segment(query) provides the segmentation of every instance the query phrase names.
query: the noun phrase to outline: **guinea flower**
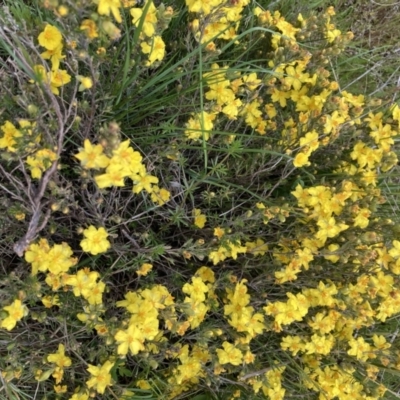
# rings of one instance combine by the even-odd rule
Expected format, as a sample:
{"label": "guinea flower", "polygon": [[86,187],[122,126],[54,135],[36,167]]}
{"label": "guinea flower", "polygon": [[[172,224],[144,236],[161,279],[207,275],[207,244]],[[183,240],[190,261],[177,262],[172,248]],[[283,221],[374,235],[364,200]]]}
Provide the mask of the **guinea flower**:
{"label": "guinea flower", "polygon": [[104,282],[100,281],[101,282],[97,282],[94,286],[89,289],[84,289],[82,293],[83,297],[87,300],[90,305],[102,304],[102,295],[104,291],[106,286],[105,286]]}
{"label": "guinea flower", "polygon": [[84,30],[86,34],[89,39],[93,39],[97,37],[98,37],[98,33],[97,28],[95,21],[94,21],[90,19],[86,19],[82,21],[80,28],[80,30]]}
{"label": "guinea flower", "polygon": [[51,363],[53,363],[57,365],[57,367],[62,368],[69,367],[71,364],[71,359],[65,355],[65,347],[63,344],[59,344],[58,349],[56,353],[49,354],[47,357],[47,361]]}
{"label": "guinea flower", "polygon": [[0,139],[0,149],[6,149],[10,152],[15,152],[17,148],[13,147],[18,143],[15,139],[22,136],[21,132],[9,121],[6,121],[1,127],[0,125],[0,129],[3,133],[3,135]]}
{"label": "guinea flower", "polygon": [[165,44],[161,37],[162,36],[155,36],[152,40],[152,41],[151,45],[145,42],[141,43],[142,52],[145,54],[148,54],[148,59],[147,66],[151,66],[153,64],[157,61],[162,61],[165,55]]}
{"label": "guinea flower", "polygon": [[108,234],[103,227],[98,228],[98,229],[93,226],[91,226],[84,230],[83,234],[85,238],[80,243],[81,247],[84,251],[89,253],[95,255],[106,252],[110,247],[110,243],[107,239]]}
{"label": "guinea flower", "polygon": [[166,189],[162,188],[160,189],[157,185],[153,185],[155,186],[152,186],[151,200],[161,206],[163,205],[170,200],[170,192]]}
{"label": "guinea flower", "polygon": [[305,166],[309,166],[311,164],[309,160],[309,155],[302,152],[299,152],[295,157],[293,163],[293,164],[296,168],[300,168]]}
{"label": "guinea flower", "polygon": [[131,177],[134,182],[134,185],[132,189],[133,193],[138,194],[143,190],[147,191],[148,193],[152,193],[153,189],[151,184],[157,184],[158,182],[158,178],[144,172],[145,173],[141,173],[138,175],[132,175]]}
{"label": "guinea flower", "polygon": [[98,14],[102,15],[106,15],[109,16],[111,12],[118,23],[122,23],[122,20],[119,8],[121,7],[120,0],[99,0],[98,3]]}
{"label": "guinea flower", "polygon": [[51,71],[48,73],[48,77],[50,84],[50,88],[53,94],[59,95],[59,88],[65,85],[71,81],[71,77],[67,72],[66,70],[62,70],[60,69],[56,71]]}
{"label": "guinea flower", "polygon": [[79,75],[77,75],[77,80],[80,82],[79,91],[83,91],[92,88],[93,84],[93,82],[91,78],[90,77],[86,77]]}
{"label": "guinea flower", "polygon": [[243,356],[240,350],[236,349],[234,345],[226,341],[222,344],[223,349],[218,349],[216,350],[218,357],[218,359],[221,365],[231,363],[229,364],[235,365],[237,366],[241,364]]}
{"label": "guinea flower", "polygon": [[126,169],[123,165],[114,163],[109,165],[106,170],[107,171],[103,174],[95,176],[95,181],[99,188],[101,189],[112,186],[117,186],[121,187],[125,186],[124,179],[126,176]]}
{"label": "guinea flower", "polygon": [[89,400],[89,394],[85,392],[81,393],[76,393],[72,395],[73,396],[68,399],[70,400]]}
{"label": "guinea flower", "polygon": [[93,169],[106,168],[109,163],[109,159],[103,152],[103,146],[99,144],[93,146],[87,138],[84,142],[84,147],[79,153],[74,156],[81,161],[81,165],[86,169]]}
{"label": "guinea flower", "polygon": [[136,272],[138,276],[145,276],[152,270],[153,266],[152,264],[147,263],[143,263],[139,269]]}
{"label": "guinea flower", "polygon": [[112,377],[111,376],[110,371],[115,364],[109,361],[106,361],[102,366],[96,366],[89,364],[88,372],[91,374],[91,378],[86,382],[88,388],[94,388],[98,393],[103,394],[107,386],[111,386]]}
{"label": "guinea flower", "polygon": [[49,149],[41,149],[36,152],[33,156],[28,156],[26,163],[31,171],[32,178],[40,179],[42,177],[42,173],[51,167],[52,163],[57,159],[57,155],[53,151]]}
{"label": "guinea flower", "polygon": [[127,330],[120,330],[116,333],[114,337],[118,344],[118,348],[117,352],[121,355],[126,355],[130,349],[131,354],[136,355],[141,351],[145,349],[144,344],[145,337],[140,329],[134,323],[128,326]]}
{"label": "guinea flower", "polygon": [[194,225],[201,229],[204,228],[205,224],[207,220],[206,216],[203,214],[202,214],[200,209],[194,209],[193,211],[194,221]]}
{"label": "guinea flower", "polygon": [[[141,29],[145,36],[150,37],[154,36],[155,31],[155,27],[157,23],[157,9],[152,2],[147,8],[147,12],[144,18],[143,24]],[[144,11],[140,8],[133,8],[129,11],[132,17],[132,23],[137,27],[139,26]]]}
{"label": "guinea flower", "polygon": [[44,30],[39,34],[38,39],[40,45],[48,50],[54,50],[61,45],[62,41],[62,36],[60,32],[56,27],[49,24],[47,24]]}
{"label": "guinea flower", "polygon": [[352,356],[355,356],[358,360],[365,361],[368,359],[368,356],[371,351],[371,346],[366,342],[365,342],[364,338],[360,336],[356,339],[352,338],[349,342],[350,348],[346,353]]}
{"label": "guinea flower", "polygon": [[51,50],[47,50],[40,55],[44,59],[50,59],[50,60],[52,64],[52,69],[53,71],[57,71],[59,69],[60,61],[66,57],[62,55],[63,46],[61,42],[60,45],[56,47],[57,48]]}
{"label": "guinea flower", "polygon": [[8,316],[0,322],[0,327],[10,331],[16,326],[17,322],[21,320],[25,316],[28,314],[28,310],[26,306],[17,298],[12,304],[3,308],[4,311],[8,312]]}
{"label": "guinea flower", "polygon": [[223,228],[217,227],[215,228],[214,229],[214,236],[215,236],[219,239],[220,239],[224,236],[225,232],[225,230]]}

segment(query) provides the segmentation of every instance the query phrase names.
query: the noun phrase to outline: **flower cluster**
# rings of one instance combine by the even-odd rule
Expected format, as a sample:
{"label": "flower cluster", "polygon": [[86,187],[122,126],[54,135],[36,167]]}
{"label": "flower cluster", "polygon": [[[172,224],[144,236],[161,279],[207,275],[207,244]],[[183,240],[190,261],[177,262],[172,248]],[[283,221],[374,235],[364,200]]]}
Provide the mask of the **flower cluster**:
{"label": "flower cluster", "polygon": [[[400,107],[391,104],[386,113],[375,107],[380,103],[342,89],[325,66],[333,55],[338,55],[352,35],[340,32],[332,22],[334,11],[330,6],[321,16],[288,21],[279,13],[251,7],[249,0],[187,0],[180,17],[191,20],[186,46],[171,46],[182,59],[163,69],[167,48],[162,38],[175,12],[156,1],[94,0],[79,6],[61,1],[42,3],[55,14],[52,24],[46,22],[35,43],[45,50],[36,53],[22,81],[28,98],[13,96],[30,119],[7,117],[0,124],[0,145],[6,161],[0,187],[8,205],[10,196],[22,202],[6,210],[18,228],[33,213],[26,235],[22,239],[24,260],[32,269],[14,270],[0,282],[10,291],[0,309],[0,328],[23,338],[8,344],[3,381],[18,379],[26,366],[18,360],[29,335],[38,338],[22,388],[33,374],[51,395],[76,400],[98,397],[130,399],[138,388],[146,395],[174,399],[216,384],[227,399],[257,397],[277,400],[297,396],[344,400],[381,398],[386,389],[379,384],[381,370],[400,370],[400,356],[382,326],[400,312],[400,244],[397,225],[382,212],[385,200],[379,180],[396,165],[395,139],[400,128]],[[188,83],[196,82],[199,104],[186,104],[187,91],[170,109],[158,94],[170,95],[187,71]],[[131,111],[133,98],[144,96],[148,78],[160,84],[153,94],[156,111],[143,116]],[[148,133],[151,128],[164,130],[175,124],[171,137]],[[138,119],[145,124],[142,136],[133,134]],[[244,16],[258,29],[241,29]],[[168,181],[174,196],[159,185]],[[70,9],[82,7],[82,14],[71,15]],[[112,76],[120,68],[122,83]],[[305,38],[316,47],[302,45]],[[18,329],[32,323],[35,329]],[[248,61],[254,52],[260,59]],[[199,51],[186,51],[194,44]],[[73,227],[82,237],[73,237]]]}
{"label": "flower cluster", "polygon": [[138,29],[140,26],[140,46],[143,54],[147,55],[147,60],[145,63],[146,66],[153,66],[153,64],[159,63],[165,58],[165,44],[161,36],[162,31],[167,28],[173,14],[173,9],[170,7],[159,6],[157,9],[152,1],[146,0],[141,8],[134,7],[129,10],[132,17],[132,22]]}
{"label": "flower cluster", "polygon": [[170,199],[170,194],[166,189],[157,187],[158,178],[149,174],[146,170],[145,166],[142,162],[142,157],[139,152],[133,150],[129,140],[122,142],[112,150],[111,158],[104,154],[104,147],[100,144],[92,145],[89,140],[85,140],[84,145],[80,152],[75,155],[80,161],[83,168],[87,169],[104,170],[104,172],[95,176],[95,181],[99,188],[103,189],[112,186],[121,187],[125,186],[125,179],[130,178],[133,182],[132,191],[137,194],[144,190],[151,195],[152,200],[160,205],[164,204]]}
{"label": "flower cluster", "polygon": [[62,382],[64,374],[64,368],[72,366],[72,359],[65,355],[65,347],[63,344],[59,344],[58,349],[56,353],[49,354],[47,357],[47,361],[55,365],[52,375],[55,380],[56,385],[58,385]]}
{"label": "flower cluster", "polygon": [[234,40],[237,36],[237,30],[242,18],[242,14],[244,7],[249,4],[249,0],[238,0],[234,1],[220,0],[203,1],[199,0],[186,0],[186,4],[190,12],[196,17],[191,20],[191,29],[197,41],[206,45],[206,50],[210,52],[218,51],[214,40],[223,40],[227,41]]}
{"label": "flower cluster", "polygon": [[52,92],[58,96],[60,93],[60,88],[67,84],[71,81],[71,77],[66,70],[60,69],[60,63],[66,56],[62,54],[63,48],[63,40],[61,32],[54,25],[47,24],[42,32],[39,34],[38,39],[39,44],[47,50],[40,55],[45,60],[50,60],[51,64],[51,68],[49,72],[43,64],[35,65],[33,68],[36,75],[35,81],[39,83],[45,83],[49,85]]}
{"label": "flower cluster", "polygon": [[125,300],[117,302],[117,306],[126,308],[130,315],[130,319],[125,323],[126,327],[117,331],[114,337],[118,344],[117,352],[121,355],[127,355],[128,353],[135,355],[145,350],[145,341],[155,341],[159,334],[159,311],[174,304],[173,299],[165,287],[159,285],[149,289],[143,290],[137,293],[133,292],[126,293]]}

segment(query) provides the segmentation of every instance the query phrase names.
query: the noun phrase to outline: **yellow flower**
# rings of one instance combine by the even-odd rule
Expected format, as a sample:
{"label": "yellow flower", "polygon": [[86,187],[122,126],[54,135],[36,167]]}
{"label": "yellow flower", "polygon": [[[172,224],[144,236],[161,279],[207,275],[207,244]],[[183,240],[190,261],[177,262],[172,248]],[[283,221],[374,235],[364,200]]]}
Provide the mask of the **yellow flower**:
{"label": "yellow flower", "polygon": [[161,190],[158,186],[154,185],[152,188],[153,190],[151,194],[151,200],[155,203],[159,203],[157,204],[161,206],[163,205],[170,200],[170,193],[167,189],[161,188]]}
{"label": "yellow flower", "polygon": [[109,16],[111,12],[118,23],[122,23],[122,20],[119,9],[121,7],[120,0],[99,0],[98,5],[98,14],[102,15],[106,15]]}
{"label": "yellow flower", "polygon": [[95,271],[92,271],[88,268],[84,268],[79,270],[76,274],[72,275],[68,275],[68,276],[65,280],[65,284],[73,287],[73,291],[75,296],[81,296],[85,290],[89,290],[93,289],[96,285],[96,281],[99,276],[99,273]]}
{"label": "yellow flower", "polygon": [[153,64],[157,61],[162,61],[165,55],[165,44],[162,39],[161,36],[155,36],[152,40],[151,45],[145,42],[142,42],[141,45],[142,51],[144,54],[148,54],[148,59],[147,66],[149,66]]}
{"label": "yellow flower", "polygon": [[145,263],[141,265],[140,269],[139,269],[136,271],[137,275],[141,276],[145,276],[152,270],[153,266],[154,265],[147,263]]}
{"label": "yellow flower", "polygon": [[228,87],[230,84],[229,80],[226,79],[215,83],[210,84],[210,89],[205,96],[207,100],[216,100],[217,105],[230,104],[235,100],[235,96],[233,91]]}
{"label": "yellow flower", "polygon": [[48,77],[50,84],[50,88],[52,92],[53,93],[57,95],[59,94],[59,90],[58,88],[63,86],[70,82],[71,81],[71,77],[67,72],[67,71],[60,69],[56,71],[52,71],[48,73]]}
{"label": "yellow flower", "polygon": [[310,342],[306,343],[305,347],[304,347],[307,352],[306,354],[320,354],[325,355],[329,354],[332,348],[335,343],[335,341],[332,335],[321,335],[313,334]]}
{"label": "yellow flower", "polygon": [[44,59],[50,59],[52,64],[52,69],[53,71],[57,71],[59,69],[60,61],[64,58],[66,57],[62,55],[63,44],[61,44],[55,48],[51,50],[47,50],[40,55]]}
{"label": "yellow flower", "polygon": [[229,255],[229,250],[222,246],[221,246],[215,251],[213,251],[209,253],[209,258],[213,263],[215,265],[220,262],[225,260]]}
{"label": "yellow flower", "polygon": [[158,182],[158,178],[144,172],[145,173],[141,173],[138,175],[132,175],[131,177],[134,182],[133,190],[132,191],[137,194],[139,193],[143,190],[147,191],[148,193],[152,193],[153,190],[151,185],[153,184],[157,184]]}
{"label": "yellow flower", "polygon": [[97,229],[93,226],[88,227],[90,228],[84,230],[82,234],[86,237],[80,242],[81,248],[82,246],[83,251],[88,252],[93,255],[95,255],[106,252],[110,247],[110,243],[107,239],[108,234],[105,229],[101,227]]}
{"label": "yellow flower", "polygon": [[25,253],[25,260],[32,265],[32,275],[36,275],[38,271],[46,271],[48,267],[47,262],[48,254],[50,250],[50,247],[46,239],[40,239],[38,244],[32,243],[30,245]]}
{"label": "yellow flower", "polygon": [[188,283],[185,284],[182,289],[182,292],[187,294],[190,296],[191,300],[198,302],[204,302],[205,300],[205,293],[209,291],[207,286],[200,277],[192,277],[192,284]]}
{"label": "yellow flower", "polygon": [[333,216],[328,218],[322,218],[318,220],[317,224],[320,228],[318,232],[317,232],[315,236],[319,239],[325,242],[327,238],[332,238],[338,235],[341,231],[346,230],[349,226],[341,223],[337,224]]}
{"label": "yellow flower", "polygon": [[58,12],[61,17],[67,16],[69,12],[69,11],[68,7],[62,5],[58,7]]}
{"label": "yellow flower", "polygon": [[319,146],[318,138],[318,134],[315,130],[311,130],[313,131],[308,132],[304,137],[300,139],[300,146],[306,146],[306,149],[309,149],[309,151],[315,151]]}
{"label": "yellow flower", "polygon": [[111,164],[106,168],[106,173],[99,175],[95,176],[95,181],[99,188],[103,188],[113,186],[117,186],[121,187],[125,186],[124,179],[126,176],[126,169],[122,166],[118,164]]}
{"label": "yellow flower", "polygon": [[58,349],[59,350],[55,353],[50,354],[46,357],[48,362],[56,364],[59,368],[63,368],[68,367],[71,365],[71,360],[69,357],[65,356],[65,348],[63,344],[59,344]]}
{"label": "yellow flower", "polygon": [[144,350],[144,346],[143,344],[145,339],[143,334],[141,330],[134,324],[130,324],[127,330],[119,330],[114,337],[117,342],[119,343],[117,352],[122,355],[126,355],[130,349],[131,354],[135,355],[139,353],[139,351]]}
{"label": "yellow flower", "polygon": [[309,162],[309,155],[302,152],[299,152],[295,157],[293,163],[293,165],[297,168],[303,167],[304,166],[308,166],[312,163]]}
{"label": "yellow flower", "polygon": [[201,210],[196,208],[193,210],[194,222],[195,226],[196,226],[201,229],[204,228],[205,224],[207,220],[206,216],[203,214],[201,214]]}
{"label": "yellow flower", "polygon": [[243,83],[246,84],[246,85],[250,91],[252,91],[256,90],[257,87],[261,85],[262,81],[261,80],[257,78],[257,74],[255,73],[251,73],[248,75],[243,76]]}
{"label": "yellow flower", "polygon": [[105,285],[104,282],[99,281],[101,282],[96,283],[92,288],[85,288],[82,292],[83,297],[87,300],[89,304],[94,305],[98,304],[102,304],[102,295],[105,289]]}
{"label": "yellow flower", "polygon": [[47,24],[44,30],[39,34],[38,39],[40,45],[48,50],[53,50],[60,46],[62,42],[62,36],[59,30],[55,27],[49,24]]}
{"label": "yellow flower", "polygon": [[207,111],[203,111],[196,114],[191,118],[189,120],[186,124],[187,129],[184,133],[188,138],[194,140],[198,140],[203,137],[207,141],[214,126],[213,122],[217,114],[205,112]]}
{"label": "yellow flower", "polygon": [[264,255],[267,250],[268,252],[268,246],[262,239],[258,238],[255,242],[246,242],[246,251],[256,256],[259,255]]}
{"label": "yellow flower", "polygon": [[239,253],[244,253],[247,251],[247,247],[241,245],[240,241],[237,241],[234,243],[228,240],[225,244],[229,249],[229,256],[236,260]]}
{"label": "yellow flower", "polygon": [[8,312],[8,317],[1,321],[0,327],[5,329],[9,331],[13,329],[16,325],[16,323],[22,319],[22,318],[28,314],[28,310],[26,306],[22,304],[21,300],[17,299],[10,305],[2,308],[6,311]]}
{"label": "yellow flower", "polygon": [[[142,27],[142,31],[146,37],[152,37],[155,33],[155,27],[157,23],[157,10],[152,1],[147,10],[143,23]],[[132,22],[137,28],[141,21],[140,21],[142,17],[143,11],[141,8],[133,8],[129,11],[132,17]]]}
{"label": "yellow flower", "polygon": [[361,228],[361,229],[365,229],[368,226],[369,222],[369,218],[371,214],[371,210],[370,210],[367,208],[360,208],[362,209],[358,209],[357,212],[355,219],[354,217],[354,222],[353,226],[355,227],[357,226]]}
{"label": "yellow flower", "polygon": [[300,336],[287,336],[283,337],[281,342],[280,344],[282,349],[284,350],[288,350],[293,354],[291,355],[296,356],[298,352],[304,349],[304,344]]}
{"label": "yellow flower", "polygon": [[57,155],[49,149],[43,149],[36,152],[34,156],[28,156],[26,163],[29,167],[31,171],[32,178],[40,179],[43,172],[50,168],[53,162],[57,159]]}
{"label": "yellow flower", "polygon": [[47,265],[48,269],[51,273],[55,275],[59,275],[64,272],[66,272],[73,266],[77,263],[77,259],[72,257],[73,253],[69,245],[64,242],[63,243],[54,245],[49,251],[47,255]]}
{"label": "yellow flower", "polygon": [[215,8],[221,5],[221,0],[210,0],[206,1],[202,0],[186,0],[186,4],[190,12],[197,13],[204,13],[204,15],[206,15],[210,14],[213,10]]}
{"label": "yellow flower", "polygon": [[182,364],[177,367],[175,378],[178,385],[182,385],[191,380],[198,377],[202,372],[202,365],[200,361],[194,357],[185,357],[181,357]]}
{"label": "yellow flower", "polygon": [[294,28],[294,26],[288,22],[282,19],[280,19],[276,25],[277,28],[281,31],[284,36],[286,36],[291,39],[296,40],[295,35],[301,29],[297,28]]}
{"label": "yellow flower", "polygon": [[110,371],[115,364],[109,361],[106,361],[102,366],[96,366],[89,364],[88,372],[93,376],[86,382],[88,388],[94,388],[98,393],[103,394],[106,387],[112,385],[111,380],[112,380],[111,376]]}
{"label": "yellow flower", "polygon": [[19,212],[14,215],[14,216],[18,221],[22,221],[25,220],[25,216],[26,217],[25,213],[21,212]]}
{"label": "yellow flower", "polygon": [[362,338],[361,336],[356,339],[351,339],[349,342],[350,348],[347,353],[350,355],[355,356],[358,360],[365,361],[368,359],[368,354],[370,353],[371,349],[371,348],[370,344],[366,343],[363,337]]}
{"label": "yellow flower", "polygon": [[219,362],[221,365],[231,363],[229,364],[235,365],[237,366],[241,364],[243,356],[240,350],[235,348],[235,346],[226,341],[222,343],[223,349],[218,349],[216,350],[218,357]]}
{"label": "yellow flower", "polygon": [[217,227],[215,228],[214,229],[214,236],[215,236],[219,239],[220,239],[224,236],[225,232],[225,230],[223,228]]}
{"label": "yellow flower", "polygon": [[151,386],[148,381],[144,380],[139,380],[136,382],[136,386],[140,388],[140,389],[149,390],[151,389]]}
{"label": "yellow flower", "polygon": [[0,128],[3,133],[3,135],[0,139],[0,149],[4,149],[5,148],[10,152],[15,152],[16,148],[14,147],[17,143],[15,139],[22,136],[21,132],[9,121],[6,121]]}
{"label": "yellow flower", "polygon": [[106,168],[108,165],[110,160],[107,156],[103,154],[103,148],[100,144],[96,145],[92,145],[87,138],[84,142],[84,148],[79,153],[74,156],[81,161],[82,166],[87,169],[93,169]]}
{"label": "yellow flower", "polygon": [[79,75],[77,75],[77,80],[81,83],[78,90],[81,91],[83,91],[92,88],[93,84],[93,82],[91,78],[90,77],[86,77]]}
{"label": "yellow flower", "polygon": [[215,281],[215,275],[213,271],[208,267],[206,266],[202,266],[197,270],[195,275],[199,276],[202,280],[203,282],[207,282],[214,283]]}
{"label": "yellow flower", "polygon": [[93,39],[97,37],[98,37],[98,33],[96,24],[93,20],[89,19],[84,19],[86,20],[82,21],[80,28],[80,30],[84,30],[86,34],[89,39]]}
{"label": "yellow flower", "polygon": [[122,6],[125,8],[133,7],[136,3],[136,0],[122,0]]}
{"label": "yellow flower", "polygon": [[43,304],[46,308],[51,308],[51,307],[56,305],[59,306],[60,304],[58,295],[54,295],[56,296],[45,296],[41,299]]}
{"label": "yellow flower", "polygon": [[142,161],[142,157],[139,152],[135,151],[130,146],[130,140],[125,141],[120,143],[118,147],[112,151],[113,155],[110,164],[117,164],[121,166],[127,170],[127,175],[133,174],[139,174],[143,171],[144,165],[140,162]]}
{"label": "yellow flower", "polygon": [[67,389],[67,386],[65,385],[55,385],[54,388],[55,393],[66,393]]}
{"label": "yellow flower", "polygon": [[98,335],[101,336],[105,336],[109,332],[108,327],[104,324],[103,324],[94,325]]}

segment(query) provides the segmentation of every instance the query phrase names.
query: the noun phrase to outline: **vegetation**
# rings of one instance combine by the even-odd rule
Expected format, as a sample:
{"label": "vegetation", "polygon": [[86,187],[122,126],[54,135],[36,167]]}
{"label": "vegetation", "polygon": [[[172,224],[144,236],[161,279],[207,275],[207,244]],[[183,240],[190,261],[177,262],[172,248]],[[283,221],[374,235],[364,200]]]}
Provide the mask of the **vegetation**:
{"label": "vegetation", "polygon": [[[398,5],[374,5],[361,1],[315,2],[230,0],[141,1],[117,0],[34,0],[29,2],[4,0],[0,10],[1,97],[0,102],[0,220],[1,228],[0,333],[0,398],[9,399],[270,399],[394,399],[399,397],[400,349],[398,317],[400,310],[400,246],[397,207],[397,165],[396,140],[400,126],[400,109],[397,103],[396,24],[386,18]],[[350,14],[355,12],[391,29],[363,31]]]}

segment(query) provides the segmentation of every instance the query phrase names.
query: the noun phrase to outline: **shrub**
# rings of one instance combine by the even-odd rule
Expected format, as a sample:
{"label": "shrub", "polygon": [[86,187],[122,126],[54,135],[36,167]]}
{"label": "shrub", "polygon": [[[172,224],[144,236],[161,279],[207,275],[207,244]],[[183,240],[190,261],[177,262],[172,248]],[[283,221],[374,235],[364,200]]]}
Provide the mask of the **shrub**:
{"label": "shrub", "polygon": [[9,398],[119,398],[182,398],[204,393],[196,398],[280,398],[379,399],[392,387],[382,378],[384,373],[398,374],[400,359],[389,320],[400,312],[400,242],[395,239],[398,227],[383,211],[384,196],[378,184],[398,161],[392,145],[400,125],[399,106],[345,91],[327,69],[331,57],[339,55],[352,37],[334,26],[334,8],[289,22],[277,11],[265,10],[247,0],[228,1],[140,2],[115,0],[46,2],[3,6],[0,19],[2,59],[1,173],[3,269],[0,324],[4,346],[0,363],[5,392]]}

